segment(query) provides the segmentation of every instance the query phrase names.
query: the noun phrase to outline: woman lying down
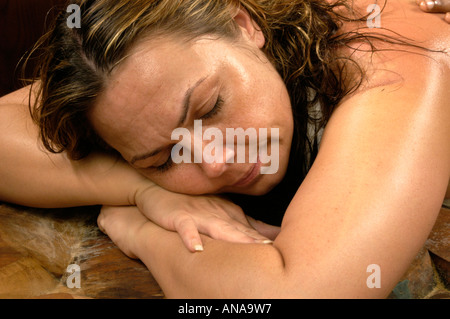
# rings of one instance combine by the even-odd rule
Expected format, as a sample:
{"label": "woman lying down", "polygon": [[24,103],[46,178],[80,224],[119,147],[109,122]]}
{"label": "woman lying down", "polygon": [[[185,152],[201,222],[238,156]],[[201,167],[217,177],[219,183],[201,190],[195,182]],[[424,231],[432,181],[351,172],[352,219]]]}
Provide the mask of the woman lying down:
{"label": "woman lying down", "polygon": [[[251,298],[386,298],[423,245],[449,192],[450,162],[450,87],[449,27],[442,14],[423,14],[429,7],[402,0],[390,0],[385,2],[302,0],[145,1],[79,0],[80,28],[70,24],[70,12],[62,12],[53,27],[36,48],[42,59],[35,84],[0,99],[1,200],[28,206],[57,207],[104,204],[98,220],[99,226],[129,257],[142,259],[168,297]],[[367,282],[370,267],[379,271],[381,281],[375,286]]]}

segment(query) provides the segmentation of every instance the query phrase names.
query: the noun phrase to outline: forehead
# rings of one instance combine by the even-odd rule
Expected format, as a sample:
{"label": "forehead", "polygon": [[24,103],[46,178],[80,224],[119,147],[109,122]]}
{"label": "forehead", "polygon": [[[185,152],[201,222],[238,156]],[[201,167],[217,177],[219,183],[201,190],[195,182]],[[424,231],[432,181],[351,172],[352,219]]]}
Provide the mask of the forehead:
{"label": "forehead", "polygon": [[97,103],[90,114],[92,124],[102,138],[109,144],[116,149],[127,159],[135,153],[167,141],[170,137],[171,132],[176,126],[181,115],[184,97],[187,90],[208,72],[204,59],[188,44],[170,40],[153,40],[140,43],[113,73],[108,82],[106,90],[99,97]]}

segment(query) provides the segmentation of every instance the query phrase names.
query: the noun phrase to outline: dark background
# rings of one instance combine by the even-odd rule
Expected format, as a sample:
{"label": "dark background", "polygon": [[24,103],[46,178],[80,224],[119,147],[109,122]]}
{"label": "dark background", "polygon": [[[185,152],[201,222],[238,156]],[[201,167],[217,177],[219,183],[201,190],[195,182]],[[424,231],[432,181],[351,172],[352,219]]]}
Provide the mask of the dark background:
{"label": "dark background", "polygon": [[[21,59],[28,51],[32,49],[34,44],[45,31],[45,26],[50,24],[51,19],[55,17],[57,7],[60,9],[65,8],[66,0],[0,0],[0,97],[20,88],[24,85],[21,81],[22,73],[22,64]],[[33,61],[26,70],[25,76],[31,77],[34,66]]]}

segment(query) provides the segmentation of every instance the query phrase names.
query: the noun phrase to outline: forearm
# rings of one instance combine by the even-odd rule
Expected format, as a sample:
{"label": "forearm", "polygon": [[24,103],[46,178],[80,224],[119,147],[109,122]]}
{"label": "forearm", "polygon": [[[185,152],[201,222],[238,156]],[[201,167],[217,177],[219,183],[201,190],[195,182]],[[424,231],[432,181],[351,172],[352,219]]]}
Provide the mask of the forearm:
{"label": "forearm", "polygon": [[136,236],[135,252],[138,258],[142,260],[150,270],[162,288],[167,297],[174,298],[281,298],[288,293],[296,293],[289,289],[283,258],[278,249],[272,245],[256,244],[236,244],[223,241],[213,240],[207,237],[202,238],[206,249],[200,253],[190,253],[182,244],[176,233],[169,232],[151,223],[145,223]]}
{"label": "forearm", "polygon": [[39,143],[37,129],[31,119],[26,105],[2,105],[0,109],[0,169],[0,200],[27,206],[40,207],[60,207],[94,205],[102,204],[107,205],[125,205],[134,204],[134,195],[138,187],[152,184],[127,164],[121,160],[100,154],[94,154],[81,161],[70,161],[65,154],[52,154],[45,151]]}

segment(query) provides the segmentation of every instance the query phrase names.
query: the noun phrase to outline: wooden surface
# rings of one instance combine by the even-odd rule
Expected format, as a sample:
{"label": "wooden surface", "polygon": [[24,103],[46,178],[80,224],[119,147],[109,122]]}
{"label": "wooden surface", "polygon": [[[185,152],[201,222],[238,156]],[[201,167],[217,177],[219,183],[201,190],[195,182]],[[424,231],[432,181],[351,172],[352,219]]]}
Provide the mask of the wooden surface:
{"label": "wooden surface", "polygon": [[[408,270],[391,293],[389,298],[394,299],[450,299],[450,283],[449,279],[450,271],[450,209],[442,208],[435,224],[424,246],[413,261]],[[402,234],[397,235],[402,236]]]}
{"label": "wooden surface", "polygon": [[[98,214],[98,208],[92,207],[51,210],[33,209],[3,204],[0,208],[0,298],[163,298],[163,293],[149,271],[140,261],[129,259],[110,241],[108,237],[99,231],[96,225],[96,218]],[[73,264],[80,265],[81,287],[69,289],[66,285],[68,277],[72,273],[67,272],[67,266]]]}
{"label": "wooden surface", "polygon": [[[90,207],[48,210],[27,208],[0,203],[0,298],[124,298],[164,298],[163,293],[149,271],[141,262],[129,259],[96,227],[98,208]],[[425,245],[392,293],[388,298],[450,298],[449,284],[450,266],[450,210],[442,209],[437,222]],[[81,288],[67,288],[67,281],[69,274],[66,267],[71,264],[79,265],[81,269]]]}

